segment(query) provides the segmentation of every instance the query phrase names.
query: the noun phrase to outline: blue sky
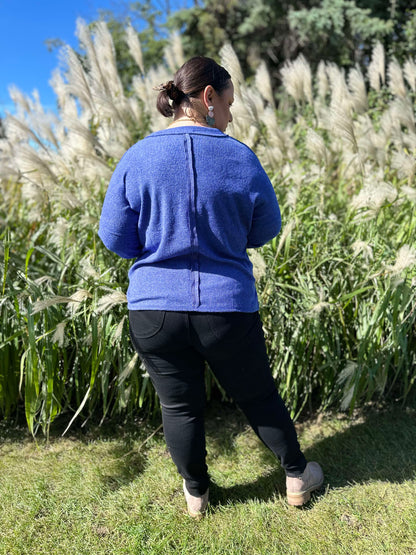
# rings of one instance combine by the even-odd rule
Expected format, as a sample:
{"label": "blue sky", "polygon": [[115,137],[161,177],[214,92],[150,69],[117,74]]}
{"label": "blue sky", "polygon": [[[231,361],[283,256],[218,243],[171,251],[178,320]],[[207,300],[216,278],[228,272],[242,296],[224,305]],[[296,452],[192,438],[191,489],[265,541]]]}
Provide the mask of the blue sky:
{"label": "blue sky", "polygon": [[[14,83],[23,93],[29,94],[36,88],[39,92],[42,105],[53,109],[55,105],[55,95],[48,83],[54,68],[58,66],[58,51],[48,52],[45,41],[51,38],[58,38],[75,48],[78,44],[75,34],[76,20],[79,16],[88,22],[97,18],[99,9],[110,9],[114,12],[122,15],[128,13],[128,2],[112,0],[0,0],[0,116],[6,111],[14,111],[7,88]],[[186,0],[170,1],[171,7],[189,5]],[[161,6],[165,3],[161,0],[155,4]]]}

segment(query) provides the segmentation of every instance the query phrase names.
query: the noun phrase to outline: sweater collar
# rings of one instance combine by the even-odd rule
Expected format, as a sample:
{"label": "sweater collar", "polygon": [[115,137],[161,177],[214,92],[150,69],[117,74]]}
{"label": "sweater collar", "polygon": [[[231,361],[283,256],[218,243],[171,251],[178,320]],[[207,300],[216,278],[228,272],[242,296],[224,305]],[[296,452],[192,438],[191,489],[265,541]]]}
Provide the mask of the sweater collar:
{"label": "sweater collar", "polygon": [[226,136],[223,132],[216,128],[203,127],[199,126],[189,125],[191,126],[182,126],[169,128],[153,132],[149,136],[172,135],[194,134],[201,135],[217,136],[222,137]]}

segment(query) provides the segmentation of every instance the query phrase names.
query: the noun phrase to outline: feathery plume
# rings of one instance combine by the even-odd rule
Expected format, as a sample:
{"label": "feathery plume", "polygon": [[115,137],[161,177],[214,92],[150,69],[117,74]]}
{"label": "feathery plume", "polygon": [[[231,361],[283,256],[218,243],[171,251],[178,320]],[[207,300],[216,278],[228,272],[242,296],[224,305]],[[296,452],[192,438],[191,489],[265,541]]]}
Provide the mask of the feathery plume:
{"label": "feathery plume", "polygon": [[313,100],[312,95],[312,75],[310,66],[302,54],[295,60],[286,62],[284,66],[281,70],[283,84],[288,94],[293,97],[296,103],[300,103],[306,101],[312,104]]}
{"label": "feathery plume", "polygon": [[350,70],[348,77],[348,83],[351,94],[352,101],[355,111],[358,113],[366,112],[368,108],[368,102],[365,83],[364,78],[359,68],[354,68]]}
{"label": "feathery plume", "polygon": [[345,78],[345,72],[333,63],[328,64],[326,69],[330,85],[331,93],[331,106],[341,106],[343,111],[347,112],[351,111],[353,103],[352,102],[352,97],[347,85]]}
{"label": "feathery plume", "polygon": [[107,154],[115,159],[119,160],[130,145],[131,139],[129,131],[121,121],[114,121],[112,125],[104,124],[100,125],[97,131],[98,140],[105,150]]}
{"label": "feathery plume", "polygon": [[246,112],[246,116],[250,122],[250,125],[258,128],[259,115],[263,112],[264,108],[263,102],[257,93],[251,88],[241,88],[241,97],[242,105]]}
{"label": "feathery plume", "polygon": [[236,95],[239,95],[241,86],[244,84],[244,78],[240,63],[236,54],[233,48],[230,43],[224,44],[219,53],[220,54],[221,64],[230,74],[235,88]]}
{"label": "feathery plume", "polygon": [[135,353],[128,363],[125,365],[122,371],[119,376],[118,383],[120,385],[129,377],[135,368],[138,360],[138,355],[139,354]]}
{"label": "feathery plume", "polygon": [[59,108],[64,109],[65,105],[69,98],[66,91],[66,85],[60,70],[58,69],[53,70],[51,79],[49,81],[50,85],[54,91],[57,97],[58,103]]}
{"label": "feathery plume", "polygon": [[403,70],[404,75],[406,79],[406,80],[414,93],[416,92],[416,65],[414,61],[410,58],[408,58],[404,65]]}
{"label": "feathery plume", "polygon": [[276,251],[275,256],[276,258],[278,254],[282,249],[285,243],[287,238],[289,237],[296,226],[296,220],[292,219],[285,225],[281,234],[279,242]]}
{"label": "feathery plume", "polygon": [[[41,221],[44,216],[44,208],[48,198],[46,193],[44,189],[38,185],[32,182],[24,181],[22,187],[22,199],[28,203],[30,209],[26,212],[26,216],[27,220],[31,223]],[[49,226],[52,228],[55,226]]]}
{"label": "feathery plume", "polygon": [[46,299],[39,300],[34,302],[32,306],[32,314],[36,314],[52,306],[63,303],[67,303],[70,301],[70,297],[60,296],[55,296],[50,298]]}
{"label": "feathery plume", "polygon": [[413,104],[409,97],[396,97],[391,103],[389,109],[391,115],[392,121],[392,125],[396,127],[396,130],[401,131],[398,128],[398,124],[401,124],[407,127],[414,133],[416,132],[415,117],[413,106]]}
{"label": "feathery plume", "polygon": [[383,205],[387,202],[392,203],[397,197],[397,189],[390,184],[383,181],[379,182],[374,182],[368,179],[367,179],[365,185],[358,194],[352,198],[351,207],[356,210],[368,209],[363,211],[361,215],[363,217],[375,217]]}
{"label": "feathery plume", "polygon": [[82,274],[87,277],[91,277],[96,280],[100,279],[100,274],[97,270],[93,265],[89,256],[85,256],[80,262],[80,267],[82,271]]}
{"label": "feathery plume", "polygon": [[58,217],[55,222],[53,226],[48,226],[48,239],[52,245],[60,249],[64,245],[67,240],[69,229],[69,221],[62,217]]}
{"label": "feathery plume", "polygon": [[121,319],[114,332],[111,343],[113,345],[121,338],[123,334],[123,330],[127,315],[126,315],[121,318]]}
{"label": "feathery plume", "polygon": [[10,114],[7,114],[5,121],[5,126],[6,132],[8,139],[14,143],[27,142],[32,141],[38,145],[41,149],[46,150],[45,146],[35,133],[30,127],[29,123],[20,119],[17,117]]}
{"label": "feathery plume", "polygon": [[397,170],[397,174],[400,179],[404,178],[408,179],[409,184],[411,183],[414,177],[416,170],[416,159],[414,155],[409,155],[402,151],[394,152],[392,157],[391,164],[392,167]]}
{"label": "feathery plume", "polygon": [[178,69],[178,68],[182,66],[184,62],[184,58],[182,45],[181,38],[179,33],[173,33],[170,35],[170,39],[164,50],[164,55],[170,71],[173,75]]}
{"label": "feathery plume", "polygon": [[265,124],[266,129],[269,139],[270,146],[279,150],[283,157],[287,157],[293,159],[297,157],[298,153],[293,140],[290,130],[284,129],[280,126],[274,109],[270,106],[266,106],[260,116],[261,122]]}
{"label": "feathery plume", "polygon": [[112,292],[102,297],[98,300],[97,307],[97,313],[105,313],[112,309],[115,305],[126,303],[127,298],[124,292],[118,291],[112,291]]}
{"label": "feathery plume", "polygon": [[40,104],[36,106],[36,110],[30,114],[30,123],[32,128],[44,145],[49,143],[55,147],[55,149],[59,149],[59,140],[56,134],[56,130],[59,125],[59,120],[52,112],[45,113]]}
{"label": "feathery plume", "polygon": [[324,300],[325,296],[323,291],[320,291],[319,296],[319,301],[316,303],[310,308],[309,313],[311,315],[317,316],[318,315],[325,309],[331,308],[331,304],[328,302]]}
{"label": "feathery plume", "polygon": [[407,93],[404,81],[403,74],[402,70],[397,60],[394,59],[389,62],[388,68],[389,88],[393,95],[405,98]]}
{"label": "feathery plume", "polygon": [[361,240],[356,240],[351,246],[354,256],[356,257],[361,254],[362,254],[366,262],[373,260],[373,250],[371,246],[366,242]]}
{"label": "feathery plume", "polygon": [[267,266],[265,261],[263,257],[259,251],[255,249],[249,249],[248,254],[251,262],[253,266],[253,274],[257,282],[266,274]]}
{"label": "feathery plume", "polygon": [[354,153],[358,153],[358,146],[353,121],[351,115],[347,110],[343,104],[333,104],[329,111],[332,131],[338,136],[349,141]]}
{"label": "feathery plume", "polygon": [[382,113],[379,123],[380,127],[380,131],[384,134],[386,140],[386,144],[391,138],[394,133],[395,123],[392,112],[390,108]]}
{"label": "feathery plume", "polygon": [[17,109],[17,115],[19,118],[23,116],[25,112],[30,113],[32,109],[32,103],[29,97],[22,92],[15,85],[11,85],[8,89],[9,95],[14,104]]}
{"label": "feathery plume", "polygon": [[65,330],[66,322],[61,322],[57,324],[56,329],[53,335],[52,340],[53,342],[58,344],[59,347],[62,347],[64,345],[65,337]]}
{"label": "feathery plume", "polygon": [[180,33],[176,32],[171,35],[170,39],[172,44],[172,50],[175,62],[177,68],[181,67],[185,62],[183,50],[182,41]]}
{"label": "feathery plume", "polygon": [[407,198],[409,200],[412,202],[416,203],[416,188],[411,186],[405,185],[401,187],[401,191]]}
{"label": "feathery plume", "polygon": [[256,151],[259,159],[262,165],[266,168],[274,169],[281,164],[284,157],[282,151],[275,145],[267,142],[266,144],[259,144]]}
{"label": "feathery plume", "polygon": [[68,95],[72,95],[77,98],[83,109],[86,110],[92,114],[96,113],[96,108],[93,99],[87,75],[77,55],[69,46],[65,46],[61,51],[61,57],[67,68],[67,81],[65,85],[66,93]]}
{"label": "feathery plume", "polygon": [[300,186],[298,185],[293,185],[287,192],[286,202],[289,207],[295,210],[300,190]]}
{"label": "feathery plume", "polygon": [[397,254],[395,262],[393,266],[387,266],[386,268],[388,272],[395,275],[400,273],[406,269],[411,267],[416,264],[416,250],[408,244],[404,244],[399,250]]}
{"label": "feathery plume", "polygon": [[67,210],[73,210],[80,207],[82,204],[75,194],[63,186],[57,186],[51,190],[49,196],[55,205],[55,209],[58,213],[61,212],[62,207]]}
{"label": "feathery plume", "polygon": [[71,317],[75,316],[75,315],[81,307],[82,302],[87,299],[92,298],[92,294],[88,290],[84,289],[79,289],[73,294],[68,298],[68,304],[67,308],[69,313]]}
{"label": "feathery plume", "polygon": [[138,34],[131,24],[129,24],[126,29],[125,39],[129,49],[129,51],[139,68],[143,76],[145,74],[142,50]]}
{"label": "feathery plume", "polygon": [[273,108],[275,107],[275,104],[270,75],[265,62],[263,60],[258,67],[256,71],[255,78],[255,83],[256,87],[266,102]]}
{"label": "feathery plume", "polygon": [[404,133],[402,134],[403,144],[405,148],[409,151],[416,153],[416,135],[413,131],[409,130],[408,133]]}
{"label": "feathery plume", "polygon": [[329,91],[329,83],[327,74],[326,70],[326,66],[325,62],[321,60],[319,63],[316,76],[318,97],[322,100],[325,100],[326,96]]}
{"label": "feathery plume", "polygon": [[76,34],[82,46],[86,52],[87,65],[89,70],[87,75],[94,98],[96,102],[96,94],[100,97],[111,96],[114,90],[114,96],[123,95],[123,91],[120,79],[117,70],[115,58],[115,49],[112,39],[105,22],[99,21],[94,24],[93,34],[91,33],[85,21],[78,17],[76,24]]}
{"label": "feathery plume", "polygon": [[234,119],[230,126],[230,133],[241,141],[246,142],[248,146],[253,147],[258,138],[259,128],[259,121],[264,108],[263,103],[258,93],[252,89],[247,87],[240,87],[240,95],[235,95],[235,102],[233,106]]}
{"label": "feathery plume", "polygon": [[14,150],[12,141],[5,139],[0,139],[0,180],[7,180],[11,179],[18,180],[20,175],[19,169],[16,166],[14,159]]}
{"label": "feathery plume", "polygon": [[46,283],[48,287],[51,287],[52,281],[53,283],[53,279],[52,277],[47,275],[44,275],[40,277],[35,279],[34,281],[36,284],[41,286]]}
{"label": "feathery plume", "polygon": [[51,168],[49,161],[43,157],[39,151],[36,151],[28,145],[24,144],[16,145],[15,152],[15,162],[20,171],[25,178],[39,185],[53,184],[57,182],[57,178]]}
{"label": "feathery plume", "polygon": [[370,63],[368,67],[368,74],[370,85],[374,90],[379,91],[381,87],[381,85],[385,83],[385,54],[383,45],[379,42],[377,42],[373,50],[372,54],[372,58]]}
{"label": "feathery plume", "polygon": [[328,163],[329,155],[323,139],[317,132],[312,129],[308,129],[306,137],[306,147],[310,154],[313,159],[317,162],[319,166],[326,166]]}

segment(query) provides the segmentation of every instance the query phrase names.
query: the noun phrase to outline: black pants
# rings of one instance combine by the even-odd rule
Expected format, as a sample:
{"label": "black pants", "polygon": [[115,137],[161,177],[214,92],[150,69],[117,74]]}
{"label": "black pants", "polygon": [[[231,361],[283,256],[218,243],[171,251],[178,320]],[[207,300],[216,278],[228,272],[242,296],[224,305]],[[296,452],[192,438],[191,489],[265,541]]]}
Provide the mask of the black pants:
{"label": "black pants", "polygon": [[304,471],[307,462],[300,449],[293,423],[272,378],[259,314],[234,312],[218,313],[146,311],[130,311],[130,331],[133,344],[147,369],[161,402],[164,433],[168,448],[180,474],[186,481],[188,491],[193,495],[204,494],[209,484],[206,457],[204,424],[205,390],[204,369],[206,360],[222,387],[244,412],[251,426],[262,441],[279,459],[288,476],[297,476]]}

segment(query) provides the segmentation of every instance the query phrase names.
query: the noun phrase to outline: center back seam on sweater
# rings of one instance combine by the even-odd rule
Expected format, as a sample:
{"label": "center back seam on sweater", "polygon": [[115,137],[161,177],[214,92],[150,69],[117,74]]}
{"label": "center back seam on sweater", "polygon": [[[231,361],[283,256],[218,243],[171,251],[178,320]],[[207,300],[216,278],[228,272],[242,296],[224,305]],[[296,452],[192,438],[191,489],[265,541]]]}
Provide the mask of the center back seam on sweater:
{"label": "center back seam on sweater", "polygon": [[185,134],[185,145],[188,162],[189,178],[189,220],[190,234],[191,252],[190,261],[191,283],[191,292],[194,308],[198,308],[200,305],[199,270],[199,258],[198,253],[199,249],[197,228],[196,207],[196,192],[195,171],[193,163],[193,148],[191,136],[189,134]]}

